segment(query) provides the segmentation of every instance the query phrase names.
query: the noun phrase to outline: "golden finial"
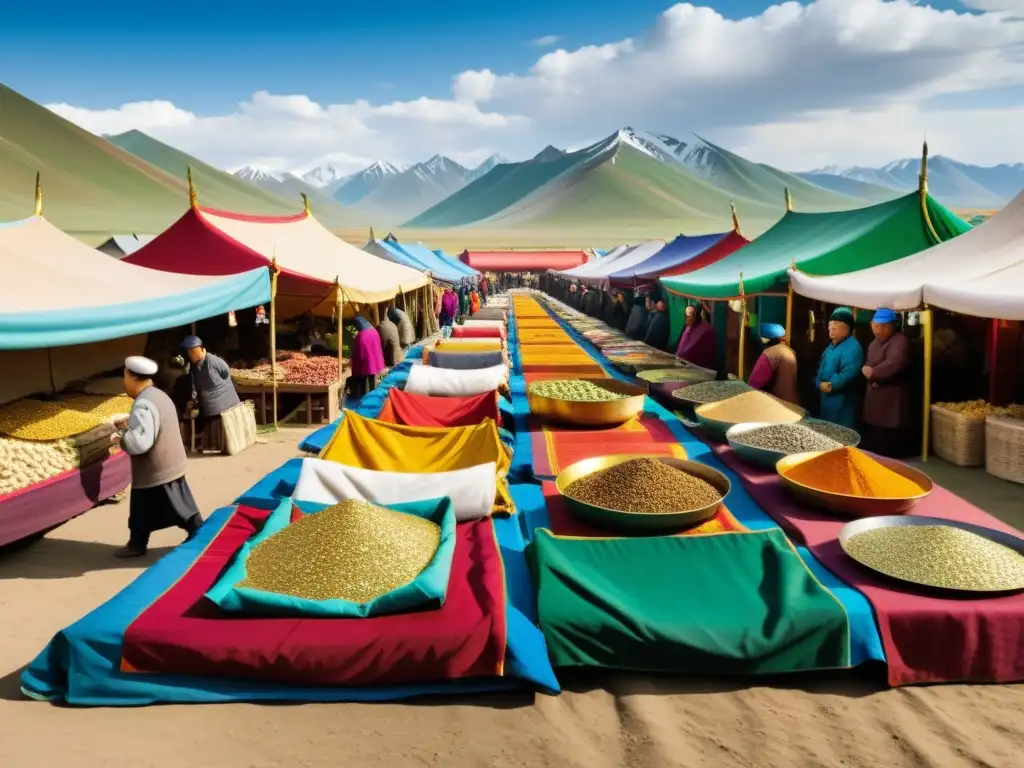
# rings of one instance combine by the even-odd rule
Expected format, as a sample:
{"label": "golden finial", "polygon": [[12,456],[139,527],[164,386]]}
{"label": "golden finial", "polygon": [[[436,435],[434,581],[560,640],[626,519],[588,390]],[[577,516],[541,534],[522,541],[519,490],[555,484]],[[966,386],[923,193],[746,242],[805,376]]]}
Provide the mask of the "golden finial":
{"label": "golden finial", "polygon": [[301,197],[303,201],[305,215],[307,216],[311,215],[310,207],[308,198],[305,193],[300,193]]}
{"label": "golden finial", "polygon": [[[272,274],[277,273],[279,270],[276,259],[276,256],[277,255],[273,255],[271,263],[271,270]],[[276,248],[275,249],[275,254],[276,254]]]}
{"label": "golden finial", "polygon": [[919,191],[923,194],[927,193],[927,176],[928,154],[928,146],[926,138],[923,143],[922,154],[919,178]]}
{"label": "golden finial", "polygon": [[790,189],[786,186],[784,193],[785,197],[786,211],[791,212],[793,211],[792,200]]}
{"label": "golden finial", "polygon": [[733,230],[736,234],[741,234],[740,227],[737,210],[734,202],[730,202],[731,214],[732,218]]}
{"label": "golden finial", "polygon": [[375,235],[373,227],[371,226],[369,230],[369,240],[371,241],[375,241]]}
{"label": "golden finial", "polygon": [[194,185],[191,168],[189,165],[187,168],[187,178],[189,193],[189,203],[191,208],[198,209],[198,202],[196,189]]}
{"label": "golden finial", "polygon": [[34,210],[34,216],[38,217],[42,216],[42,196],[41,177],[40,172],[37,171],[35,185]]}

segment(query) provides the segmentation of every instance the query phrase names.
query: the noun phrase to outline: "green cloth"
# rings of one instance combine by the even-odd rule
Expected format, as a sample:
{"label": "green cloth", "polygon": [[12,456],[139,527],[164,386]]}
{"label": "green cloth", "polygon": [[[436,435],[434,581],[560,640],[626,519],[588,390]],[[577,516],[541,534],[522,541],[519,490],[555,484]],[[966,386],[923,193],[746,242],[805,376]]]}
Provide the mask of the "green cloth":
{"label": "green cloth", "polygon": [[825,213],[788,213],[773,227],[752,242],[717,262],[690,273],[660,280],[663,289],[682,295],[706,298],[734,298],[740,295],[739,280],[742,273],[744,291],[747,296],[765,292],[785,292],[788,282],[787,271],[795,260],[797,267],[811,275],[824,276],[846,273],[882,264],[914,254],[963,233],[972,227],[928,195],[925,199],[929,219],[939,239],[934,238],[924,219],[920,193],[914,192],[895,200],[856,210]]}
{"label": "green cloth", "polygon": [[715,674],[771,674],[850,666],[850,631],[847,615],[840,602],[813,577],[782,531],[775,529],[757,532],[671,537],[590,539],[557,537],[541,528],[531,548],[531,561],[538,593],[538,617],[555,667],[583,666],[625,670]]}

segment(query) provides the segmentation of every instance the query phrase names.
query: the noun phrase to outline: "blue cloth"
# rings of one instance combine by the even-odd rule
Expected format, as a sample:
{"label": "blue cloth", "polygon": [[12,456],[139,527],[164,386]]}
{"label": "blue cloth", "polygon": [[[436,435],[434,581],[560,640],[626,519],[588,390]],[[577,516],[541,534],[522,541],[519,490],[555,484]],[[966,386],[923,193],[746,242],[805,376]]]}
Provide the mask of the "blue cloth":
{"label": "blue cloth", "polygon": [[892,309],[886,308],[878,308],[875,313],[872,319],[872,323],[895,323],[897,320],[897,315]]}
{"label": "blue cloth", "polygon": [[851,428],[855,428],[859,390],[857,386],[863,365],[864,355],[861,345],[852,335],[838,344],[830,344],[822,353],[817,374],[814,381],[816,389],[820,390],[820,385],[824,382],[831,383],[831,391],[827,393],[821,392],[820,418]]}
{"label": "blue cloth", "polygon": [[[365,602],[360,603],[338,598],[317,600],[242,586],[248,574],[247,567],[249,558],[255,548],[292,524],[293,500],[285,498],[265,521],[261,530],[242,545],[224,572],[205,595],[224,611],[244,614],[311,617],[365,617],[406,612],[426,608],[435,608],[443,604],[448,585],[455,546],[455,516],[451,499],[444,498],[385,505],[388,509],[431,521],[440,528],[440,540],[434,555],[424,569],[409,582]],[[307,514],[316,514],[332,504],[303,504],[300,500],[297,505]]]}
{"label": "blue cloth", "polygon": [[[796,550],[808,568],[818,579],[842,604],[849,620],[851,644],[851,667],[873,662],[884,662],[886,658],[871,604],[860,592],[837,577],[816,559],[807,547],[795,546]],[[703,463],[723,473],[731,482],[731,490],[726,500],[729,509],[736,519],[751,530],[762,530],[780,527],[745,490],[739,477],[722,463],[705,444],[694,436],[677,417],[652,399],[647,397],[643,411],[662,420],[684,448],[689,459]],[[522,525],[529,528],[524,534],[528,541],[532,541],[533,531],[540,527],[550,527],[542,493],[523,490],[510,485]],[[601,365],[608,375],[618,380],[636,382],[614,368],[594,345],[551,311],[549,307],[545,307],[549,314],[595,362]]]}
{"label": "blue cloth", "polygon": [[771,340],[783,339],[786,335],[785,327],[777,323],[761,323],[759,330],[759,334],[761,338],[765,338]]}
{"label": "blue cloth", "polygon": [[[105,304],[87,307],[61,306],[43,310],[9,312],[0,307],[0,350],[37,349],[90,343],[125,337],[173,327],[186,326],[195,321],[266,303],[270,300],[270,272],[264,268],[235,275],[225,276],[202,288],[179,292],[169,289],[167,295],[143,301],[123,301],[111,296]],[[124,285],[125,295],[131,295],[131,285]]]}

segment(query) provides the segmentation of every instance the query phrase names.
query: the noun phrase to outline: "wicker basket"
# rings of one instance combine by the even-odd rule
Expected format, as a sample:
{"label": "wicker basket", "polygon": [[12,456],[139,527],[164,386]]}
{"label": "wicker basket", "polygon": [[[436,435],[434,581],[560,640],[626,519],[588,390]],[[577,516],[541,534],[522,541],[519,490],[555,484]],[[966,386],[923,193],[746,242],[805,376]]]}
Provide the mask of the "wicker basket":
{"label": "wicker basket", "polygon": [[1000,416],[989,416],[986,420],[986,471],[993,476],[1013,482],[1024,484],[1024,420]]}
{"label": "wicker basket", "polygon": [[966,467],[981,466],[985,464],[986,448],[986,419],[982,417],[970,418],[933,404],[931,410],[931,436],[933,453],[942,459],[954,465]]}
{"label": "wicker basket", "polygon": [[243,451],[255,442],[257,432],[254,413],[254,404],[252,400],[247,400],[227,410],[221,414],[221,423],[223,430],[223,452],[228,455],[235,455]]}

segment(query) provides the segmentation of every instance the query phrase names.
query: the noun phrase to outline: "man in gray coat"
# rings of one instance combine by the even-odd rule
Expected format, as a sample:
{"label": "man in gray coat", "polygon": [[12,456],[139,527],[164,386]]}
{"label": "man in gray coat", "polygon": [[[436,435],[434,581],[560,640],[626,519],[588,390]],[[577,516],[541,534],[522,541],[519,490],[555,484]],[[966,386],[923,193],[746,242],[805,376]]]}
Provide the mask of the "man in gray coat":
{"label": "man in gray coat", "polygon": [[232,382],[229,365],[223,359],[207,351],[201,339],[191,334],[183,340],[182,345],[188,357],[194,398],[198,400],[202,417],[196,424],[197,433],[201,430],[207,420],[218,417],[229,409],[240,404],[240,400]]}
{"label": "man in gray coat", "polygon": [[132,482],[128,524],[130,536],[128,544],[114,553],[117,558],[141,557],[146,554],[151,533],[170,527],[181,527],[192,538],[203,521],[185,477],[187,459],[178,424],[178,413],[171,398],[152,383],[159,366],[146,357],[134,356],[126,359],[124,369],[124,390],[134,401],[127,420],[117,424],[119,431],[111,435],[111,443],[120,445],[131,458]]}

